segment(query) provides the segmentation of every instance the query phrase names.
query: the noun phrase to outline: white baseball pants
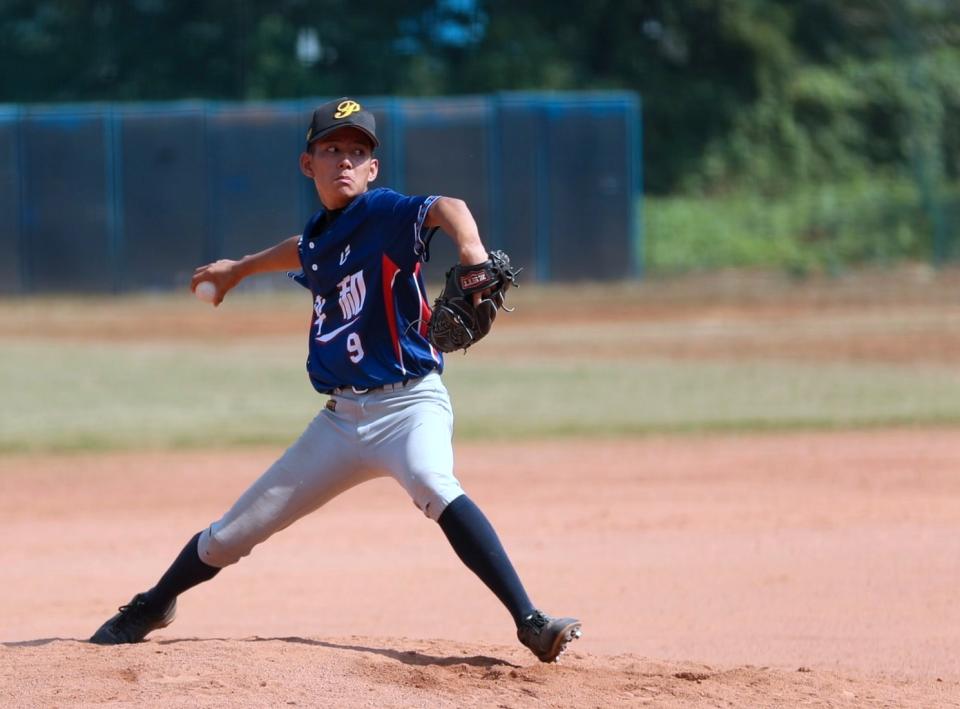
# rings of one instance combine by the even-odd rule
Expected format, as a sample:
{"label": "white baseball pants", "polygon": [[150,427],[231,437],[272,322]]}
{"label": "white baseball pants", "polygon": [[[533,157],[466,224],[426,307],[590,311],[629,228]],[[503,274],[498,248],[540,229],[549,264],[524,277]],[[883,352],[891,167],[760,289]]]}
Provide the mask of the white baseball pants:
{"label": "white baseball pants", "polygon": [[452,433],[453,413],[448,394],[438,374],[431,373],[419,380],[360,395],[349,390],[335,392],[328,404],[308,426],[301,436],[237,501],[225,515],[201,533],[198,547],[201,560],[220,569],[249,554],[253,547],[355,485],[377,477],[390,475],[403,486],[419,509],[436,521],[447,505],[464,492],[453,473]]}

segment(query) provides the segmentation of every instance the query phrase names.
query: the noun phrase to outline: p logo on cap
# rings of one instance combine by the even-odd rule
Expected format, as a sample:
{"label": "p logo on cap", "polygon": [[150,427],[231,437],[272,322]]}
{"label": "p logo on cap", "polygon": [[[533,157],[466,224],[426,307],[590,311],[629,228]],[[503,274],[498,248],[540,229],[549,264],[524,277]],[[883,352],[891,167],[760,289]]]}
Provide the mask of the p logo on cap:
{"label": "p logo on cap", "polygon": [[366,109],[357,101],[348,97],[341,97],[325,103],[316,109],[313,113],[306,140],[307,148],[313,142],[335,131],[347,126],[353,127],[366,134],[375,148],[379,146],[379,141],[376,136],[376,123],[374,115]]}
{"label": "p logo on cap", "polygon": [[347,117],[356,112],[361,110],[360,104],[352,100],[346,100],[337,105],[337,112],[332,116],[336,119],[342,119]]}

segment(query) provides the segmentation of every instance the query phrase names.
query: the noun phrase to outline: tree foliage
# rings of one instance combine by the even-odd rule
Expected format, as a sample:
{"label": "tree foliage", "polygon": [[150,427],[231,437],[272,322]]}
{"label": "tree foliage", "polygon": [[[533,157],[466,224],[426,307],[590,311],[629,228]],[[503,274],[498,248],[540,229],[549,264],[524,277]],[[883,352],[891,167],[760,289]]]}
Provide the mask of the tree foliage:
{"label": "tree foliage", "polygon": [[463,94],[515,90],[630,89],[643,96],[646,173],[650,190],[718,191],[744,184],[774,192],[786,185],[878,170],[911,170],[919,176],[958,178],[960,165],[960,3],[951,0],[594,0],[561,9],[554,0],[369,0],[363,3],[327,0],[0,0],[0,102],[120,101],[201,98],[246,100],[346,94],[387,95]]}

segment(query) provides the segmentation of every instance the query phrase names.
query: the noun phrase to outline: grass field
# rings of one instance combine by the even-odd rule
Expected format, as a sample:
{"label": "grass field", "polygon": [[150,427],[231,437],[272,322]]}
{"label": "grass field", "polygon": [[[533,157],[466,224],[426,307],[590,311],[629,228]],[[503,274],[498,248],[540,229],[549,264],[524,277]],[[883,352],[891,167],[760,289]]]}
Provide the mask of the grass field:
{"label": "grass field", "polygon": [[[456,406],[458,435],[465,438],[576,435],[632,435],[664,430],[765,429],[947,423],[960,422],[960,377],[948,367],[743,361],[705,362],[657,360],[630,362],[602,359],[579,362],[493,362],[464,358],[453,361],[445,378]],[[0,358],[0,386],[8,394],[0,418],[0,450],[94,449],[290,442],[322,405],[323,398],[310,392],[301,364],[301,348],[291,344],[222,347],[189,345],[70,345],[68,364],[60,348],[30,344],[6,346]]]}
{"label": "grass field", "polygon": [[[838,296],[844,289],[833,288],[834,300],[810,297],[809,286],[798,286],[780,298],[781,308],[743,295],[713,298],[708,285],[699,303],[680,287],[651,284],[632,288],[522,289],[518,314],[502,317],[493,336],[466,355],[449,356],[445,379],[454,399],[458,438],[581,436],[634,436],[652,432],[861,427],[884,425],[946,425],[960,423],[960,373],[953,363],[958,307],[938,298],[913,298],[906,306]],[[287,444],[324,403],[313,393],[304,374],[304,303],[289,296],[242,295],[215,311],[179,294],[145,299],[16,299],[0,302],[0,388],[6,405],[0,409],[0,450],[8,452],[149,447],[188,447],[240,443]]]}

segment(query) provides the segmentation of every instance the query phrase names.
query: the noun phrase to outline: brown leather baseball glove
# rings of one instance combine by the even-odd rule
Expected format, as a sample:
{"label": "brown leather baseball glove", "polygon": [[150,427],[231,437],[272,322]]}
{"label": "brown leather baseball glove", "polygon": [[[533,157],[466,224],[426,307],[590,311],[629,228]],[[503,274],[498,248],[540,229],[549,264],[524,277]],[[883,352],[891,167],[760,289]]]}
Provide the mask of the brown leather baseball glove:
{"label": "brown leather baseball glove", "polygon": [[[488,334],[500,308],[509,311],[505,306],[506,291],[512,286],[517,286],[516,277],[520,270],[512,266],[506,253],[498,250],[488,253],[488,261],[470,266],[455,265],[447,272],[444,288],[435,302],[428,330],[428,338],[435,348],[442,352],[450,352],[461,349],[465,350]],[[474,305],[474,296],[477,292],[483,294],[478,304]]]}

